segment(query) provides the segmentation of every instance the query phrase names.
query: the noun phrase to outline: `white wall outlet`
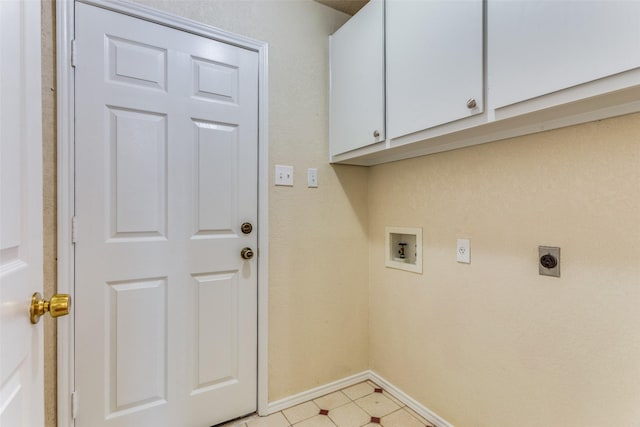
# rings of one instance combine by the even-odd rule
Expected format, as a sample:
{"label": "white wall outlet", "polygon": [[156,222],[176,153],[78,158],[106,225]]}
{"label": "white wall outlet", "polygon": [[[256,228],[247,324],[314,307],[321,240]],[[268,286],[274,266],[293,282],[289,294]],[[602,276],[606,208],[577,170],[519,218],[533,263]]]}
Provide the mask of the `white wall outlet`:
{"label": "white wall outlet", "polygon": [[307,173],[307,177],[308,181],[307,183],[309,188],[317,188],[318,186],[318,173],[317,168],[308,168]]}
{"label": "white wall outlet", "polygon": [[456,260],[461,263],[470,263],[470,239],[457,239]]}
{"label": "white wall outlet", "polygon": [[293,186],[294,184],[293,178],[294,174],[293,166],[283,165],[275,165],[275,186]]}

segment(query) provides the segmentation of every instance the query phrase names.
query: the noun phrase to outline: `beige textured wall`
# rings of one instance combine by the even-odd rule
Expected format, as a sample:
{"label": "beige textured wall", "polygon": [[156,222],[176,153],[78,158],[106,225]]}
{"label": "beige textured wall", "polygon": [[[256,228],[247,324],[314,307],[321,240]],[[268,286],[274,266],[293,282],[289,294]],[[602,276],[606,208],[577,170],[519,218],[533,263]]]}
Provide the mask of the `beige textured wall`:
{"label": "beige textured wall", "polygon": [[[371,315],[371,368],[458,427],[599,426],[640,427],[640,170],[640,115],[632,115],[370,168],[369,186]],[[422,226],[423,230],[424,275],[384,268],[384,226]],[[560,246],[562,278],[556,279],[537,275],[537,245]],[[456,238],[471,238],[471,265],[458,264],[455,260]]]}

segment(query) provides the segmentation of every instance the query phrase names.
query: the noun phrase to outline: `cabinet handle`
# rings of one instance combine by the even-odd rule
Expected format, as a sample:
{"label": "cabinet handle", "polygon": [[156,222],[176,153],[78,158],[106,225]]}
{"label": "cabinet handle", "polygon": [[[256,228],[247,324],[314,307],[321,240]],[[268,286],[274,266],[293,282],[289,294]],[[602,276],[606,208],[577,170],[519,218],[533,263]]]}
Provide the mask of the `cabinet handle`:
{"label": "cabinet handle", "polygon": [[467,108],[471,109],[476,108],[477,104],[475,99],[472,98],[468,100],[466,104]]}
{"label": "cabinet handle", "polygon": [[380,136],[380,132],[378,130],[374,130],[373,135],[376,139],[377,138]]}

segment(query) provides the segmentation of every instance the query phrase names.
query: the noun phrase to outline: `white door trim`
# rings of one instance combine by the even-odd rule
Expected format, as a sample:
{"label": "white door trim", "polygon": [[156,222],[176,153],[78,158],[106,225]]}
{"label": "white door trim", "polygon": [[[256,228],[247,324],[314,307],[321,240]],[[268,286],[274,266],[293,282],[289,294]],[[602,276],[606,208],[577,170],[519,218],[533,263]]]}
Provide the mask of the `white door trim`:
{"label": "white door trim", "polygon": [[[208,25],[124,0],[79,0],[79,1],[152,22],[254,51],[259,54],[259,60],[258,177],[258,371],[257,407],[259,415],[266,415],[268,410],[268,204],[269,163],[268,146],[268,44],[218,29]],[[58,0],[56,5],[57,39],[57,105],[58,207],[58,293],[68,293],[74,297],[74,249],[72,239],[72,220],[75,211],[74,170],[74,69],[72,65],[72,41],[75,37],[74,26],[74,0]],[[58,362],[57,388],[58,398],[58,426],[63,427],[74,426],[72,394],[74,390],[74,317],[72,312],[69,322],[58,323],[57,340]]]}

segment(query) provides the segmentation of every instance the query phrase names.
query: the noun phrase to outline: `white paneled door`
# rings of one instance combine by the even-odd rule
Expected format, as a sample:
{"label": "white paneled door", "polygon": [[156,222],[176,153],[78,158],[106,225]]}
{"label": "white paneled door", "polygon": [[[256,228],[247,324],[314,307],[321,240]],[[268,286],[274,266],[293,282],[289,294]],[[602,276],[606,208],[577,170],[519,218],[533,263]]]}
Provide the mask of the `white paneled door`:
{"label": "white paneled door", "polygon": [[[257,248],[258,53],[85,4],[76,3],[76,225],[76,390],[79,402],[76,423],[77,427],[136,426],[209,426],[255,411],[257,382],[257,259],[242,251]],[[243,223],[253,224],[252,232],[242,227]]]}
{"label": "white paneled door", "polygon": [[42,236],[42,158],[41,96],[40,1],[0,0],[0,427],[38,427],[44,425],[43,380],[43,322],[31,325],[29,309],[32,293],[43,291]]}

